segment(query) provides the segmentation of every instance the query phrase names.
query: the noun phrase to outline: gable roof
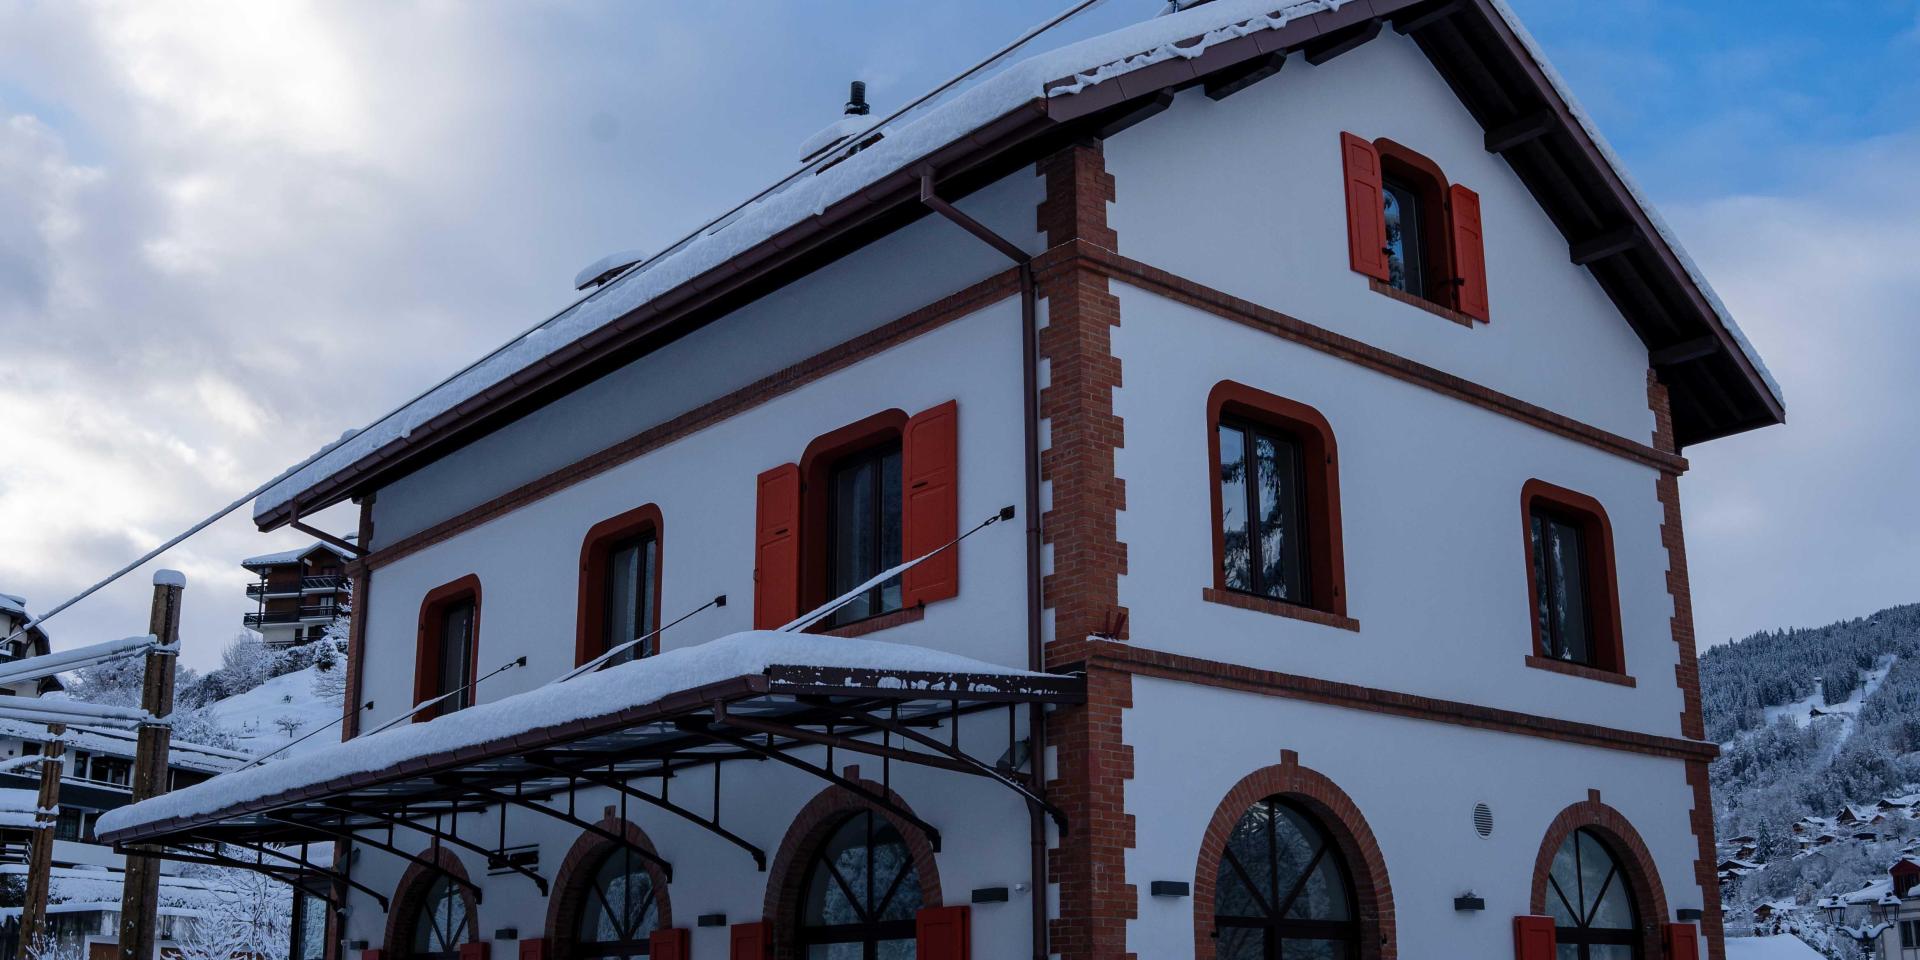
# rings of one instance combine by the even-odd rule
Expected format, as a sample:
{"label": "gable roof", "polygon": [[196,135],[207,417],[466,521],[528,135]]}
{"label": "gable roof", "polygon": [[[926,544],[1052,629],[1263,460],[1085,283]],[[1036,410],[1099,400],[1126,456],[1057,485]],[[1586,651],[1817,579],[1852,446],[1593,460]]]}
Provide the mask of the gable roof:
{"label": "gable roof", "polygon": [[1099,135],[1165,105],[1164,93],[1249,71],[1249,64],[1298,51],[1323,59],[1370,40],[1386,25],[1413,37],[1488,134],[1488,147],[1506,158],[1568,239],[1573,260],[1589,267],[1644,341],[1672,394],[1675,436],[1683,446],[1784,420],[1781,392],[1720,300],[1632,181],[1504,0],[1215,0],[1021,60],[937,106],[885,125],[882,138],[855,152],[839,147],[663,252],[634,265],[554,316],[364,429],[350,432],[286,474],[255,501],[255,522],[268,530],[410,471],[688,330],[700,326],[883,231],[920,216],[919,174],[929,170],[957,194],[1077,136]]}
{"label": "gable roof", "polygon": [[324,551],[332,553],[343,560],[355,559],[343,549],[323,541],[317,541],[305,547],[247,558],[241,561],[242,566],[251,569],[275,566],[296,562],[315,552]]}

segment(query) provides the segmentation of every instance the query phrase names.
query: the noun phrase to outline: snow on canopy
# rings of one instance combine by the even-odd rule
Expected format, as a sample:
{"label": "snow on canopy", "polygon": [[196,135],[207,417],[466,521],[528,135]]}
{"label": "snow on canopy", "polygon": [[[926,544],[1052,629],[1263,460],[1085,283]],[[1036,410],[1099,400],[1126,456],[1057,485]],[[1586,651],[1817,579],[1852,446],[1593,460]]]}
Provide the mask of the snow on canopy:
{"label": "snow on canopy", "polygon": [[352,776],[390,769],[406,761],[495,742],[545,728],[604,717],[714,683],[765,673],[776,665],[893,674],[919,674],[1030,677],[1047,676],[938,651],[875,640],[768,631],[750,631],[679,649],[449,713],[428,722],[409,724],[280,761],[250,767],[103,814],[95,830],[103,836],[162,821],[203,815]]}
{"label": "snow on canopy", "polygon": [[[536,365],[557,351],[716,268],[783,231],[1040,97],[1073,92],[1173,58],[1196,58],[1211,47],[1255,31],[1280,27],[1297,19],[1342,8],[1353,0],[1214,0],[1019,60],[945,100],[894,121],[875,144],[811,175],[799,176],[710,228],[667,249],[604,284],[525,335],[518,337],[389,415],[324,447],[311,461],[290,470],[254,502],[254,516],[259,521],[307,491],[464,402]],[[1784,401],[1778,386],[1703,275],[1624,168],[1591,119],[1504,0],[1492,2],[1632,194],[1775,397]]]}

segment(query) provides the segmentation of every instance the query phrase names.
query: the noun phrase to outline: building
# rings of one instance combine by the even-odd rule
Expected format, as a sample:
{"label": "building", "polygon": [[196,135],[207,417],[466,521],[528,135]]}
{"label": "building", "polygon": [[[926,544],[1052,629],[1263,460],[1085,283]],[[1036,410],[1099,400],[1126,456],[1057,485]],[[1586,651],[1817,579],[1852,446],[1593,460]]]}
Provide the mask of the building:
{"label": "building", "polygon": [[[39,626],[33,626],[25,630],[24,635],[0,647],[0,663],[47,654],[50,650],[48,636]],[[32,615],[28,612],[25,598],[16,595],[0,593],[0,639],[11,637],[32,622]],[[49,677],[42,680],[11,684],[0,684],[0,696],[33,696],[62,689],[58,679]]]}
{"label": "building", "polygon": [[1782,400],[1738,330],[1505,9],[1491,0],[1295,4],[1269,17],[1257,3],[1218,0],[1012,64],[943,105],[832,149],[782,188],[643,265],[586,271],[584,300],[388,420],[342,440],[254,503],[263,530],[350,499],[360,504],[354,618],[348,743],[110,813],[100,829],[118,842],[309,844],[352,838],[341,872],[282,863],[340,905],[332,947],[348,956],[957,957],[1496,957],[1725,955],[1679,496],[1687,447],[1782,420]]}
{"label": "building", "polygon": [[304,548],[248,558],[241,565],[259,577],[247,586],[247,595],[258,602],[256,611],[243,614],[244,627],[258,631],[267,647],[282,648],[319,640],[333,620],[351,613],[351,583],[344,570],[349,551],[319,540]]}
{"label": "building", "polygon": [[1839,924],[1858,941],[1874,960],[1913,960],[1920,955],[1920,859],[1904,855],[1889,867],[1887,875],[1851,893],[1824,899],[1819,904]]}

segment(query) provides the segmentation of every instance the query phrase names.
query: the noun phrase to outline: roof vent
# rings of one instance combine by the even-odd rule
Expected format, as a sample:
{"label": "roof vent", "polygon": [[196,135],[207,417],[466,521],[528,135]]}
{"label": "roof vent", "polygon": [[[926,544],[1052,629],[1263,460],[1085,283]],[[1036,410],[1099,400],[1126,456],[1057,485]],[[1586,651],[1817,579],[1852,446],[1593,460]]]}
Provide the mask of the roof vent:
{"label": "roof vent", "polygon": [[[801,163],[811,162],[833,148],[843,145],[849,138],[866,130],[872,124],[869,119],[870,107],[866,98],[865,82],[856,80],[851,82],[849,95],[842,117],[803,141],[800,150]],[[879,139],[881,135],[876,131],[855,147],[856,151]]]}
{"label": "roof vent", "polygon": [[625,250],[609,254],[594,261],[579,271],[574,279],[575,290],[584,290],[602,285],[627,268],[645,259],[646,255],[644,251],[636,250]]}

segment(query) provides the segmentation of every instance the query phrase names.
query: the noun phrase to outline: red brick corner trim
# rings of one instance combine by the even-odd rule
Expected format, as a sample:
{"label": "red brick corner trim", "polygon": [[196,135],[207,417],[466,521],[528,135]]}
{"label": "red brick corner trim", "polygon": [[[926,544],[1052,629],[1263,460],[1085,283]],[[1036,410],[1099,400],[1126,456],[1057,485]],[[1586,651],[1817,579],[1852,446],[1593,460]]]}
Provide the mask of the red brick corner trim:
{"label": "red brick corner trim", "polygon": [[[414,933],[413,924],[429,889],[440,873],[415,860],[405,871],[395,889],[387,916],[387,923],[382,947],[389,955],[400,956],[410,952]],[[471,882],[468,872],[459,858],[445,847],[430,846],[417,855],[461,880]],[[468,920],[466,942],[480,942],[479,931],[481,927],[477,910],[478,904],[468,887],[458,887],[465,904]]]}
{"label": "red brick corner trim", "polygon": [[[935,853],[927,837],[917,828],[851,792],[834,785],[819,793],[796,814],[768,870],[762,918],[770,924],[774,960],[798,960],[794,932],[799,926],[799,912],[812,856],[846,818],[858,812],[871,812],[892,824],[908,845],[926,905],[944,905]],[[898,794],[886,789],[881,783],[855,778],[863,787],[886,796],[902,809],[912,809]]]}
{"label": "red brick corner trim", "polygon": [[[545,930],[547,955],[554,957],[571,956],[581,911],[585,904],[595,874],[608,857],[621,847],[613,841],[594,833],[583,831],[557,868],[549,897]],[[652,881],[658,929],[667,929],[673,926],[668,880],[658,866],[650,861],[640,861]],[[597,828],[626,837],[627,842],[649,852],[658,852],[650,839],[637,825],[610,814],[596,824]]]}
{"label": "red brick corner trim", "polygon": [[1203,838],[1193,886],[1195,960],[1214,960],[1217,951],[1214,933],[1215,881],[1225,846],[1236,825],[1254,803],[1277,796],[1300,806],[1319,820],[1337,846],[1351,876],[1360,926],[1360,960],[1394,960],[1397,956],[1394,902],[1386,864],[1369,825],[1352,800],[1326,776],[1300,765],[1293,751],[1283,751],[1281,764],[1252,772],[1231,789],[1214,813]]}
{"label": "red brick corner trim", "polygon": [[1556,852],[1577,829],[1588,828],[1604,842],[1626,871],[1639,921],[1642,938],[1639,955],[1650,958],[1665,956],[1661,933],[1669,917],[1667,901],[1658,871],[1641,837],[1624,815],[1600,801],[1598,791],[1590,791],[1588,799],[1565,808],[1550,824],[1536,858],[1530,901],[1530,913],[1545,916],[1550,892],[1549,877]]}

